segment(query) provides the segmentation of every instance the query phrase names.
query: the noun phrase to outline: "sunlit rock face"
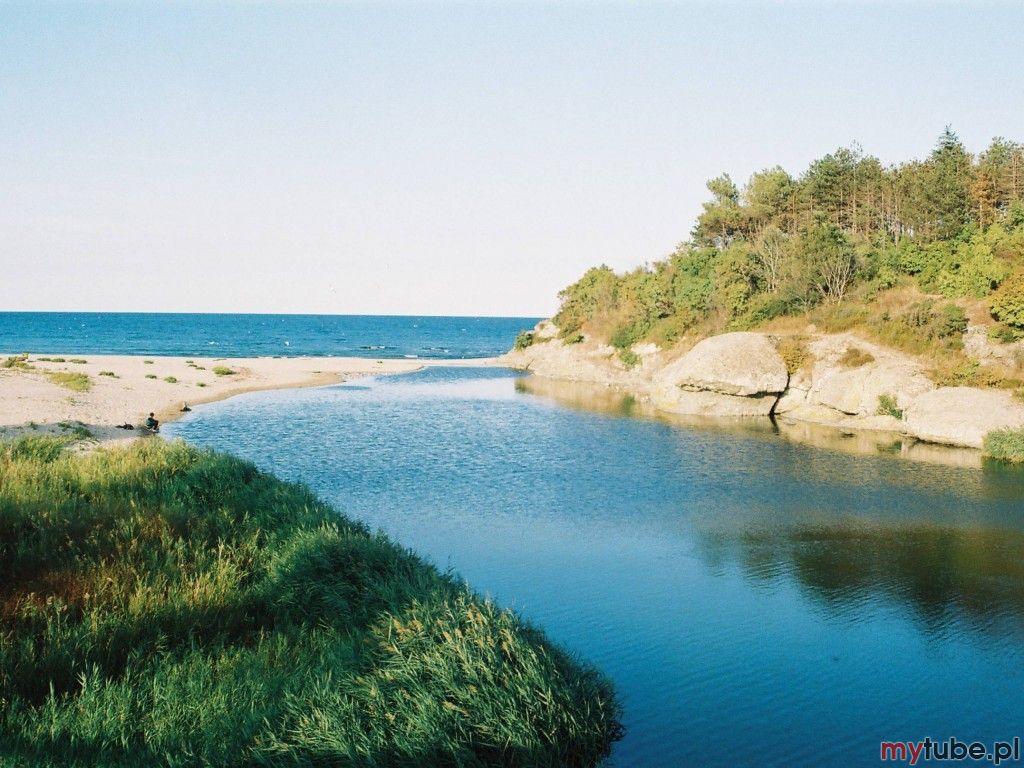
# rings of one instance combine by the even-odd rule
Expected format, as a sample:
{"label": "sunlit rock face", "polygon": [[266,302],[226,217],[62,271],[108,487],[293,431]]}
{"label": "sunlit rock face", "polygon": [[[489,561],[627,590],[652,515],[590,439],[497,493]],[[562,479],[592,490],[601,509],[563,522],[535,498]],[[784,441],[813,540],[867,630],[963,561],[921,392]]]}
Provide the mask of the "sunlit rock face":
{"label": "sunlit rock face", "polygon": [[785,391],[789,378],[784,361],[769,337],[759,333],[735,332],[703,339],[679,359],[662,369],[655,377],[655,384],[663,386],[675,386],[698,392],[712,392],[724,395],[759,398],[765,395],[777,395]]}
{"label": "sunlit rock face", "polygon": [[906,413],[906,428],[909,433],[922,440],[952,445],[981,448],[986,434],[990,431],[1024,426],[1024,406],[1010,392],[1003,390],[992,390],[964,387],[944,387],[921,395],[912,402]]}

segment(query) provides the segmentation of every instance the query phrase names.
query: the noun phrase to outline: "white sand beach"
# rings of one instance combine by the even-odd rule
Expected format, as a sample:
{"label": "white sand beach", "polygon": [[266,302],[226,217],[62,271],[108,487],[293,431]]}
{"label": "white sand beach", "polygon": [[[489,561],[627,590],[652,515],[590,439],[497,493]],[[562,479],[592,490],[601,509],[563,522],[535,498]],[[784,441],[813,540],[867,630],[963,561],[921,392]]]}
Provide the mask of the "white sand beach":
{"label": "white sand beach", "polygon": [[[462,360],[374,359],[343,357],[251,358],[201,358],[72,354],[39,354],[7,367],[0,367],[0,439],[26,434],[66,434],[84,426],[98,442],[132,440],[143,433],[117,428],[121,424],[141,425],[151,411],[162,423],[179,417],[186,402],[190,406],[219,400],[248,391],[326,385],[368,375],[410,372],[429,365],[494,365],[493,359]],[[67,374],[81,374],[77,390],[75,381],[60,383]],[[13,354],[0,353],[0,364]]]}

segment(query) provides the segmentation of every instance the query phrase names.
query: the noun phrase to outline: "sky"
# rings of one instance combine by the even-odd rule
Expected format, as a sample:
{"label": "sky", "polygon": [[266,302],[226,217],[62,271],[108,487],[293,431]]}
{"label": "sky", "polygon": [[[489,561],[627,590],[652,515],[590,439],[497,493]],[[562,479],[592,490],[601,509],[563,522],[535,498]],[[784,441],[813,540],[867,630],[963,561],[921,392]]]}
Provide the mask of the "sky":
{"label": "sky", "polygon": [[777,163],[796,175],[813,159],[855,141],[886,163],[926,156],[948,123],[976,153],[996,135],[1024,141],[1024,3],[944,3],[333,3],[31,4],[0,3],[0,311],[193,311],[546,316],[556,311],[558,291],[596,263],[624,270],[666,256],[689,234],[711,178],[725,171],[738,181]]}

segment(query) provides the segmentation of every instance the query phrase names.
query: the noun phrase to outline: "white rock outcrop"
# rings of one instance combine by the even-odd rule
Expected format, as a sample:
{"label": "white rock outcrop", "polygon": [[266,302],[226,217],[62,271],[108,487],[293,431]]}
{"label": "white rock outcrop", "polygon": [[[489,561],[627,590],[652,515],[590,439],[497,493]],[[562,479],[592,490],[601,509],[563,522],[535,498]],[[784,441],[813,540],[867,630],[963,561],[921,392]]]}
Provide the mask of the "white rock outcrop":
{"label": "white rock outcrop", "polygon": [[912,402],[905,414],[905,425],[908,432],[919,440],[981,449],[985,435],[989,432],[1000,429],[1024,427],[1024,404],[1014,398],[1013,394],[1007,391],[964,387],[943,387],[921,395]]}
{"label": "white rock outcrop", "polygon": [[786,389],[789,378],[785,363],[770,338],[763,334],[748,332],[736,332],[710,337],[701,341],[679,359],[663,368],[655,377],[655,383],[660,386],[673,386],[695,391],[704,391],[739,397],[757,397],[780,394]]}

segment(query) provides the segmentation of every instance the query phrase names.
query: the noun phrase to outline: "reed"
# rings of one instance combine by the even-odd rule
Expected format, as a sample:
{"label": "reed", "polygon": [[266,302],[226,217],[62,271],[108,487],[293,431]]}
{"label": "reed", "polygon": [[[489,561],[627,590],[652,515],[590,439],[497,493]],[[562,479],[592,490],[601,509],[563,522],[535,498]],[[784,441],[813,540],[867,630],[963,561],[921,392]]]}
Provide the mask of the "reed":
{"label": "reed", "polygon": [[537,630],[391,542],[340,515],[302,487],[282,482],[233,457],[152,439],[78,456],[66,453],[63,440],[34,437],[0,445],[0,765],[81,766],[223,765],[496,766],[590,766],[599,763],[621,733],[619,704],[602,674],[562,652]]}

